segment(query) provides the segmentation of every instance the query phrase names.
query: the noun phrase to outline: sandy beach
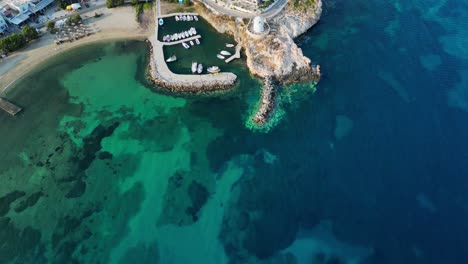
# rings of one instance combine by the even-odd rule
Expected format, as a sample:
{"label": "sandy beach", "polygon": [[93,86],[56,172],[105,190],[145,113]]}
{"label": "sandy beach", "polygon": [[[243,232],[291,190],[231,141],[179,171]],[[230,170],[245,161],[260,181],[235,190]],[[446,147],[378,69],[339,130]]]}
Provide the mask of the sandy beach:
{"label": "sandy beach", "polygon": [[[40,39],[34,41],[21,50],[11,54],[5,59],[0,62],[0,95],[5,95],[12,86],[21,78],[31,71],[40,64],[52,57],[65,51],[76,47],[94,42],[122,39],[147,39],[153,32],[154,27],[153,20],[153,11],[146,11],[142,16],[141,23],[136,22],[135,17],[135,8],[130,6],[110,9],[104,8],[91,11],[87,14],[82,14],[84,24],[90,27],[95,33],[91,35],[75,41],[58,45],[54,44],[54,36],[47,32],[43,33]],[[98,19],[93,17],[95,12],[102,14]]]}

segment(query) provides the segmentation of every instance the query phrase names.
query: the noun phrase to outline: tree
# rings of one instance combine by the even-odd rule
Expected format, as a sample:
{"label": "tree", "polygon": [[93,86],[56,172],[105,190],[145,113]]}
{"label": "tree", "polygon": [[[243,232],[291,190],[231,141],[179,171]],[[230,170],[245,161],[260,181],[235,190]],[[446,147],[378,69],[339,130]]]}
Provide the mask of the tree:
{"label": "tree", "polygon": [[131,5],[135,6],[136,5],[139,3],[139,0],[132,0],[130,1]]}
{"label": "tree", "polygon": [[186,6],[186,7],[191,5],[190,0],[183,0],[183,5]]}
{"label": "tree", "polygon": [[24,36],[20,34],[15,33],[11,35],[4,38],[0,39],[0,50],[4,51],[5,52],[11,52],[16,50],[24,46],[27,42]]}
{"label": "tree", "polygon": [[48,21],[46,24],[47,30],[52,33],[55,31],[55,22],[53,21]]}
{"label": "tree", "polygon": [[82,19],[80,15],[78,14],[74,14],[71,18],[72,23],[76,23],[75,24],[79,23]]}
{"label": "tree", "polygon": [[27,41],[32,41],[30,40],[36,39],[40,36],[39,35],[36,29],[28,25],[27,25],[22,28],[22,34]]}

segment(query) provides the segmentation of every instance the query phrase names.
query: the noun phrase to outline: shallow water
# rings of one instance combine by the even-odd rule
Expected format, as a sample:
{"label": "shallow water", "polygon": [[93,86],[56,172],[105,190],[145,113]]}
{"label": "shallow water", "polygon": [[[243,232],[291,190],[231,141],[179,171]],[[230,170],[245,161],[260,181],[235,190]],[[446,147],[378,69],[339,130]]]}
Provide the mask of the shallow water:
{"label": "shallow water", "polygon": [[324,1],[325,11],[319,24],[298,40],[305,54],[320,64],[325,75],[314,94],[292,87],[285,88],[283,99],[291,98],[293,104],[283,104],[284,118],[268,133],[257,133],[245,128],[245,122],[258,96],[259,83],[248,76],[240,61],[236,67],[242,81],[235,91],[225,95],[197,97],[170,95],[146,84],[144,73],[147,65],[146,43],[122,42],[95,45],[75,50],[55,59],[19,84],[8,96],[26,109],[14,119],[1,112],[0,177],[0,263],[69,263],[73,260],[83,263],[289,263],[295,258],[300,263],[466,263],[468,258],[465,247],[468,243],[468,213],[466,192],[468,169],[466,165],[468,144],[467,47],[468,32],[465,28],[468,4],[458,1],[364,1]]}

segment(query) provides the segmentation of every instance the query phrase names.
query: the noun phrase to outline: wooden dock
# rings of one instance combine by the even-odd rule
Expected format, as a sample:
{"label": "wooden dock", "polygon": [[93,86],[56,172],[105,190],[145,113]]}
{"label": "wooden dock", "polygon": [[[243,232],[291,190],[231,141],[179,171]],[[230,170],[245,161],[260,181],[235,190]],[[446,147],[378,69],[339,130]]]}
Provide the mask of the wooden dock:
{"label": "wooden dock", "polygon": [[6,98],[0,97],[0,108],[2,109],[11,115],[14,116],[22,110],[23,109],[19,107],[5,99]]}

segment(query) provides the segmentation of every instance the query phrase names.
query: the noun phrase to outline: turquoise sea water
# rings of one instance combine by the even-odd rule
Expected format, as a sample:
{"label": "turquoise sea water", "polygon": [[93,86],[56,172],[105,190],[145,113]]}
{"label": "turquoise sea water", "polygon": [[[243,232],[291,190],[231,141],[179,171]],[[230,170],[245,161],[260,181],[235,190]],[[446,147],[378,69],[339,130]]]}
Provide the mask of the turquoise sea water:
{"label": "turquoise sea water", "polygon": [[15,119],[0,112],[0,263],[359,263],[468,263],[468,199],[466,195],[468,148],[468,55],[467,4],[461,1],[360,1],[324,1],[324,13],[321,22],[297,41],[305,54],[320,64],[325,74],[313,95],[307,85],[283,88],[283,98],[294,103],[283,104],[284,118],[268,133],[258,133],[245,128],[245,122],[258,96],[259,82],[248,76],[241,60],[233,66],[242,79],[239,86],[228,94],[212,96],[173,96],[147,84],[144,73],[148,62],[146,43],[132,41],[100,44],[77,49],[51,61],[21,82],[6,96],[26,109]]}

